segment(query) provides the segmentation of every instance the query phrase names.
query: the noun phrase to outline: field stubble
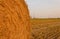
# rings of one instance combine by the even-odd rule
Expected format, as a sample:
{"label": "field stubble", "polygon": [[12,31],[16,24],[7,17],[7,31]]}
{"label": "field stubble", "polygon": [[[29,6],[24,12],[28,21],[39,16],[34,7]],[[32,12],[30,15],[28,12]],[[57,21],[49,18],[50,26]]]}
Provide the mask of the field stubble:
{"label": "field stubble", "polygon": [[46,19],[42,20],[40,19],[32,19],[31,22],[32,25],[31,28],[32,26],[31,31],[31,39],[60,39],[60,19]]}

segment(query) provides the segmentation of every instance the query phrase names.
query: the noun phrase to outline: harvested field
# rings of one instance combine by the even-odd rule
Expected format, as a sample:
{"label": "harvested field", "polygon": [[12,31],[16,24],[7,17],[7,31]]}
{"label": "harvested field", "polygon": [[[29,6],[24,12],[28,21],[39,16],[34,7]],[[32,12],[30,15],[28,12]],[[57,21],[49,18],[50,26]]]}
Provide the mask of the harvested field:
{"label": "harvested field", "polygon": [[56,18],[52,19],[31,19],[32,28],[31,31],[31,39],[60,39],[60,19],[54,19]]}

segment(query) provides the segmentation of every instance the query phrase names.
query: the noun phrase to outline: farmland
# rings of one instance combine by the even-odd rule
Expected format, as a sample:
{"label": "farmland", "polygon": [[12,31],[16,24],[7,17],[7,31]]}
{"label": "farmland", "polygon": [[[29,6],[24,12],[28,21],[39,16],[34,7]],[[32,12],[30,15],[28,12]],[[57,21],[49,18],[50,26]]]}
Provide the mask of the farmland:
{"label": "farmland", "polygon": [[31,29],[31,39],[60,39],[60,19],[58,18],[59,19],[54,18],[50,18],[48,19],[31,19],[31,26],[32,24]]}

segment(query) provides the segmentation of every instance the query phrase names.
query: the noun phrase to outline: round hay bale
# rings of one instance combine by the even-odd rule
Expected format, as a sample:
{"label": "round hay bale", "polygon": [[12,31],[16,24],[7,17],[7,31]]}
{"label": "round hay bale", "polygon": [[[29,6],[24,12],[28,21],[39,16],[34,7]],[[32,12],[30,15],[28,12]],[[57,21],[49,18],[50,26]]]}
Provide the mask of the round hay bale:
{"label": "round hay bale", "polygon": [[27,6],[24,0],[0,0],[0,39],[29,39],[30,31],[30,20],[29,11]]}

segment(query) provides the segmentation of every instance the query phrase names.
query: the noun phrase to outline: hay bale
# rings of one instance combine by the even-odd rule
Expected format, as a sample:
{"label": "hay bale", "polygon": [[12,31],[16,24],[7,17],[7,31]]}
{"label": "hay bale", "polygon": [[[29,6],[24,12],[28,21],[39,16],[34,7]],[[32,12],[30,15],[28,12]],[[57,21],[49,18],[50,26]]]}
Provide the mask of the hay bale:
{"label": "hay bale", "polygon": [[25,0],[0,0],[0,39],[29,39],[29,35],[30,29],[29,31],[30,27],[30,22],[29,19],[30,21],[29,12],[27,6],[24,1]]}

